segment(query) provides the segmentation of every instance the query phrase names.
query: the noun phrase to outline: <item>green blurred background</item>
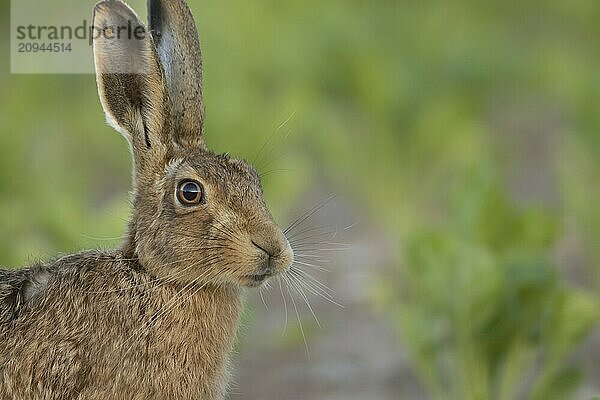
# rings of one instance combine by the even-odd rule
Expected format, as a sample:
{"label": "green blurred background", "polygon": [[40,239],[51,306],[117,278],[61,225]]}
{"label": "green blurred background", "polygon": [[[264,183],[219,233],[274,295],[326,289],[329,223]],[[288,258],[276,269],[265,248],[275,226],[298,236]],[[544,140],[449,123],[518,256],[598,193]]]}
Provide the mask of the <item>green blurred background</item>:
{"label": "green blurred background", "polygon": [[[334,256],[324,279],[337,291],[343,310],[313,298],[322,329],[303,321],[312,357],[308,357],[291,321],[287,334],[281,335],[281,297],[273,296],[269,310],[252,294],[250,323],[243,336],[232,398],[291,399],[589,399],[600,392],[600,334],[598,327],[600,292],[600,24],[600,2],[589,0],[504,1],[282,0],[190,0],[203,42],[208,146],[252,160],[264,145],[257,167],[264,175],[267,202],[282,225],[332,192],[339,196],[323,210],[321,219],[334,226],[359,221],[347,234],[348,253]],[[116,246],[127,220],[130,161],[125,141],[105,124],[92,75],[16,75],[8,73],[9,3],[5,0],[0,7],[1,45],[0,104],[0,265],[13,266],[83,248]],[[142,1],[132,1],[137,10],[146,9]]]}

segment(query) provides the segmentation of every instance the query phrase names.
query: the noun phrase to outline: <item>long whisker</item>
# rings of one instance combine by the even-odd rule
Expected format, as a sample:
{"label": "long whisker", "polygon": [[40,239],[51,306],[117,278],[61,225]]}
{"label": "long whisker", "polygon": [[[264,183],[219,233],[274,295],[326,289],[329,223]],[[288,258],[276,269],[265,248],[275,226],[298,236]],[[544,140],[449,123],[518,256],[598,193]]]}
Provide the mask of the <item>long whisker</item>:
{"label": "long whisker", "polygon": [[[349,249],[352,247],[341,247],[337,248],[331,247],[325,247],[323,248],[300,248],[297,250],[302,250],[303,252],[312,253],[323,251],[344,251]],[[293,249],[296,250],[296,248]]]}
{"label": "long whisker", "polygon": [[85,234],[81,234],[81,236],[87,239],[98,241],[105,241],[122,240],[126,238],[127,236],[108,237],[96,237]]}
{"label": "long whisker", "polygon": [[280,172],[288,172],[292,170],[288,169],[278,168],[279,169],[274,169],[259,173],[259,175],[261,179],[272,174]]}
{"label": "long whisker", "polygon": [[[179,271],[161,278],[156,278],[146,282],[138,284],[123,288],[95,291],[86,291],[86,293],[93,294],[101,294],[112,293],[130,290],[136,288],[150,285],[157,282],[162,282],[166,280],[170,277],[177,277],[181,273],[189,269],[189,266],[183,270]],[[195,258],[188,258],[183,260],[179,260],[163,264],[163,266],[168,266],[177,263],[181,262],[182,263],[193,260]]]}
{"label": "long whisker", "polygon": [[[270,166],[285,156],[290,152],[288,151],[284,151],[271,159],[264,163],[259,166],[259,169],[262,170]],[[267,153],[265,158],[271,156],[276,147],[272,147]],[[291,132],[289,129],[283,139],[287,139],[287,138]],[[264,173],[261,173],[260,176],[264,176]]]}
{"label": "long whisker", "polygon": [[288,237],[291,239],[302,234],[307,233],[311,233],[311,232],[327,230],[331,228],[331,226],[327,225],[322,225],[318,226],[309,226],[302,229],[290,236]]}
{"label": "long whisker", "polygon": [[[289,238],[288,239],[290,243],[292,245],[296,243],[302,243],[308,240],[320,238],[326,236],[330,237],[326,240],[331,240],[335,238],[339,231],[337,228],[334,230],[315,233],[308,236],[305,236],[301,237],[297,235],[294,235]],[[310,232],[305,232],[308,233]]]}
{"label": "long whisker", "polygon": [[296,303],[293,297],[289,288],[290,284],[287,278],[288,277],[283,276],[283,277],[287,284],[286,288],[287,290],[293,305],[298,321],[300,330],[302,335],[306,350],[307,357],[310,359],[310,353],[304,330],[302,324],[301,320]]}
{"label": "long whisker", "polygon": [[290,270],[290,272],[296,272],[301,275],[309,279],[321,288],[327,293],[331,295],[335,294],[335,291],[323,283],[321,282],[309,273],[299,268],[297,268],[294,264]]}
{"label": "long whisker", "polygon": [[312,262],[324,264],[328,263],[332,263],[330,259],[326,259],[319,255],[315,255],[309,254],[300,253],[300,254],[296,253],[294,256],[295,259],[304,261],[305,262]]}
{"label": "long whisker", "polygon": [[305,243],[301,243],[294,246],[294,248],[299,249],[310,248],[308,247],[315,246],[324,245],[338,248],[343,250],[351,248],[351,245],[347,243],[333,242],[307,242]]}
{"label": "long whisker", "polygon": [[310,210],[306,213],[295,220],[289,227],[284,230],[284,234],[287,234],[293,231],[297,226],[305,221],[317,212],[324,207],[332,200],[337,196],[332,195],[320,203],[315,206]]}
{"label": "long whisker", "polygon": [[300,285],[295,282],[297,278],[293,278],[292,279],[293,275],[290,275],[290,282],[292,286],[300,295],[302,299],[303,299],[312,315],[316,322],[320,329],[322,327],[304,291]]}
{"label": "long whisker", "polygon": [[360,223],[360,220],[356,220],[356,221],[351,224],[352,225],[347,226],[344,228],[342,229],[345,231],[349,230],[353,228]]}
{"label": "long whisker", "polygon": [[286,331],[288,322],[288,316],[287,303],[283,290],[281,280],[281,276],[277,278],[279,286],[284,305],[285,315],[285,320],[282,335],[284,335]]}
{"label": "long whisker", "polygon": [[266,310],[268,311],[268,307],[263,295],[262,287],[259,287],[259,294],[263,304]]}
{"label": "long whisker", "polygon": [[294,110],[275,130],[269,137],[265,143],[263,144],[254,158],[252,163],[253,165],[257,165],[257,163],[261,154],[266,147],[271,141],[278,132],[286,125],[290,122],[295,115],[296,114],[296,110]]}
{"label": "long whisker", "polygon": [[317,265],[310,263],[301,261],[297,259],[293,261],[295,262],[293,263],[309,267],[315,269],[322,272],[329,272],[331,271],[327,269]]}
{"label": "long whisker", "polygon": [[327,300],[334,300],[333,295],[326,290],[315,283],[309,280],[304,276],[302,274],[300,270],[296,269],[291,269],[287,274],[297,277],[300,281],[300,282],[304,283],[306,287],[311,289],[311,293],[322,297]]}
{"label": "long whisker", "polygon": [[306,278],[301,275],[299,270],[290,270],[289,274],[293,275],[297,278],[299,283],[309,292],[316,296],[320,297],[328,302],[337,306],[343,309],[345,307],[334,299],[330,294],[316,284],[310,281],[306,280]]}

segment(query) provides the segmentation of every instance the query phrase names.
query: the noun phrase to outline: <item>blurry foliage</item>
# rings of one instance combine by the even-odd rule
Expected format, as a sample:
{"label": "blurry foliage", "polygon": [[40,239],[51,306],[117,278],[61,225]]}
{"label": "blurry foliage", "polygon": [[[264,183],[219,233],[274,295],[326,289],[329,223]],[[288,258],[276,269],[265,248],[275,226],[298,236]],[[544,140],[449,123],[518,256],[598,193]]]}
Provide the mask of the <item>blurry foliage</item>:
{"label": "blurry foliage", "polygon": [[565,358],[590,330],[598,316],[597,300],[583,292],[566,287],[551,260],[551,249],[557,237],[557,220],[552,214],[536,208],[520,208],[510,203],[502,186],[484,173],[467,173],[462,184],[458,184],[449,199],[450,219],[438,228],[414,234],[407,245],[402,269],[397,285],[386,285],[386,297],[390,307],[396,310],[395,318],[412,354],[417,371],[434,399],[474,400],[479,399],[514,399],[526,394],[529,399],[566,399],[580,380],[580,370],[566,362]]}
{"label": "blurry foliage", "polygon": [[[366,211],[365,222],[380,225],[398,256],[393,268],[399,275],[398,286],[386,292],[387,313],[397,324],[413,355],[414,366],[434,397],[458,399],[512,399],[525,392],[534,399],[565,398],[580,375],[564,358],[595,322],[600,284],[600,101],[599,2],[591,0],[476,1],[317,0],[190,0],[203,43],[207,113],[207,142],[211,148],[253,160],[264,175],[266,199],[278,220],[303,200],[298,196],[315,180],[329,179]],[[128,215],[129,159],[124,140],[104,123],[93,76],[9,76],[7,60],[0,59],[0,265],[14,265],[78,248],[116,245]],[[594,292],[593,298],[566,282],[565,269],[555,268],[550,256],[567,232],[579,242],[585,282]],[[513,183],[531,170],[530,160],[542,167],[523,184],[535,196],[517,205]],[[0,27],[9,29],[8,2],[0,2]],[[0,52],[8,55],[8,32],[0,40]],[[551,181],[550,189],[539,190],[539,181]],[[143,0],[130,1],[143,14]]]}

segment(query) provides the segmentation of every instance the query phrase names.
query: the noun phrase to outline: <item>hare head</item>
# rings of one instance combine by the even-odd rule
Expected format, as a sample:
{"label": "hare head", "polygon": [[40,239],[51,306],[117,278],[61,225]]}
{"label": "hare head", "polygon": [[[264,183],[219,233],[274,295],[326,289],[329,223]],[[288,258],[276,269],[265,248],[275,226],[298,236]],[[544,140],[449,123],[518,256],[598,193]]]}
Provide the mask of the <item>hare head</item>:
{"label": "hare head", "polygon": [[260,180],[256,171],[244,161],[210,152],[204,144],[204,108],[202,94],[202,65],[198,36],[192,15],[184,0],[148,0],[149,30],[145,28],[133,10],[120,0],[106,0],[97,4],[94,11],[94,34],[93,49],[99,94],[108,122],[128,140],[133,158],[134,172],[133,211],[123,249],[127,255],[138,259],[146,270],[158,277],[185,284],[198,283],[205,284],[257,286],[269,277],[285,271],[293,263],[293,253],[285,235],[274,222],[264,202]]}

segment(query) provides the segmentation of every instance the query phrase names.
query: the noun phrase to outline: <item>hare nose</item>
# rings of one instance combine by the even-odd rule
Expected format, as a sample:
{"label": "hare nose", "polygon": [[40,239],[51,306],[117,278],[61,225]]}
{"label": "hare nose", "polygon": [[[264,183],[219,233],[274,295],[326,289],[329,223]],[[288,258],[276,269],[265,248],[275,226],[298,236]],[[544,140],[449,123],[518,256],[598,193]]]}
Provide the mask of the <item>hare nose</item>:
{"label": "hare nose", "polygon": [[288,268],[293,263],[293,252],[287,239],[281,230],[274,223],[269,224],[264,224],[252,232],[250,239],[255,249],[266,255],[263,261],[263,267],[272,272],[280,272]]}
{"label": "hare nose", "polygon": [[268,250],[267,249],[268,246],[265,244],[259,244],[254,240],[252,240],[252,244],[257,248],[264,252],[267,256],[269,258],[273,256],[274,254],[273,255],[272,249]]}
{"label": "hare nose", "polygon": [[252,235],[251,241],[255,248],[265,253],[268,259],[275,258],[282,254],[286,249],[287,241],[280,230],[276,227],[266,226],[263,230]]}

